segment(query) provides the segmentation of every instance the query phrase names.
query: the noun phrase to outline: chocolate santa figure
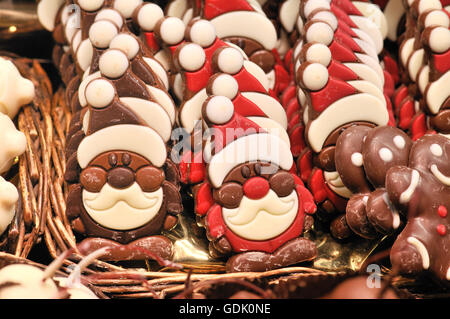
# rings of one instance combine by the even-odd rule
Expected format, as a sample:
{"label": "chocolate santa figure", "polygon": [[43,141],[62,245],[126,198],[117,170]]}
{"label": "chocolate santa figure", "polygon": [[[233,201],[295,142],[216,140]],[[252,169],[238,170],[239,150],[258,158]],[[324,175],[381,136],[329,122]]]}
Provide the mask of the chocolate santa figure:
{"label": "chocolate santa figure", "polygon": [[207,157],[206,173],[208,180],[200,186],[196,192],[196,213],[203,216],[203,221],[210,243],[210,253],[215,256],[230,256],[227,261],[227,271],[265,271],[311,260],[316,256],[317,250],[313,242],[301,236],[310,220],[307,216],[314,213],[316,209],[312,196],[291,170],[295,166],[289,145],[279,136],[258,125],[247,117],[235,112],[235,106],[231,100],[224,96],[210,96],[203,106],[203,119],[212,130],[213,137]]}

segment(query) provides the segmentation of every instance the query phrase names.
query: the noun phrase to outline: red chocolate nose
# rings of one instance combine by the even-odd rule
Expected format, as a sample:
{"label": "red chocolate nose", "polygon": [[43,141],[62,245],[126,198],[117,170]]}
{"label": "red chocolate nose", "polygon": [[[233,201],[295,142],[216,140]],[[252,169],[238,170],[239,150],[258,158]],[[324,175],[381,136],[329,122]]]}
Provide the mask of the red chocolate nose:
{"label": "red chocolate nose", "polygon": [[261,177],[253,177],[246,181],[243,187],[244,195],[249,198],[254,200],[263,198],[268,192],[270,188],[269,182],[265,179]]}

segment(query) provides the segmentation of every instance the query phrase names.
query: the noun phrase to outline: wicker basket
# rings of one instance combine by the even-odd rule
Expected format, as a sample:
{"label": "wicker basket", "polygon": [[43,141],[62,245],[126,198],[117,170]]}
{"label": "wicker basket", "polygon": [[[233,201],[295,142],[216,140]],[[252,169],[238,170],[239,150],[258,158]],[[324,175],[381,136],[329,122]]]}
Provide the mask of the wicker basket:
{"label": "wicker basket", "polygon": [[27,142],[26,152],[19,158],[8,174],[7,179],[17,185],[20,198],[17,207],[15,217],[9,228],[7,234],[0,244],[0,249],[20,258],[26,258],[34,246],[41,241],[46,229],[46,217],[51,208],[48,198],[49,194],[48,185],[50,178],[50,151],[47,146],[51,144],[52,121],[47,115],[51,108],[52,86],[45,72],[37,61],[19,57],[5,52],[0,52],[0,56],[6,56],[14,59],[14,63],[22,75],[30,79],[36,87],[36,96],[30,104],[23,107],[16,118],[16,127],[25,134]]}

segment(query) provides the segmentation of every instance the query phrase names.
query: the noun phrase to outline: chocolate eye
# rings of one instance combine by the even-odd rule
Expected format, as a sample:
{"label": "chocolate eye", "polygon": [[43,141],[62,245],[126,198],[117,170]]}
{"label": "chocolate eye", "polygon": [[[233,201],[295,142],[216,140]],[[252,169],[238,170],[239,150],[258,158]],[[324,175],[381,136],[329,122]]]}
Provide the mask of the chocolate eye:
{"label": "chocolate eye", "polygon": [[241,169],[242,178],[243,176],[246,179],[250,177],[251,173],[250,168],[247,166],[243,166]]}
{"label": "chocolate eye", "polygon": [[117,155],[113,153],[110,153],[108,157],[108,161],[111,166],[111,167],[115,167],[116,166],[118,162],[117,157]]}
{"label": "chocolate eye", "polygon": [[256,175],[260,175],[261,173],[261,165],[258,163],[257,162],[254,166],[254,170]]}
{"label": "chocolate eye", "polygon": [[122,156],[122,162],[124,166],[129,166],[131,162],[131,157],[128,153],[124,153]]}
{"label": "chocolate eye", "polygon": [[107,178],[107,172],[103,169],[99,167],[90,167],[83,170],[80,176],[80,182],[84,189],[90,192],[100,192],[104,184],[106,184]]}
{"label": "chocolate eye", "polygon": [[270,186],[273,191],[280,197],[284,197],[290,195],[294,189],[295,187],[295,182],[293,177],[290,173],[286,172],[278,172],[269,179]]}
{"label": "chocolate eye", "polygon": [[235,183],[228,183],[224,185],[219,189],[214,191],[214,200],[222,206],[230,209],[239,207],[239,205],[243,196],[243,190],[242,185]]}
{"label": "chocolate eye", "polygon": [[161,185],[165,179],[165,175],[163,171],[155,167],[150,166],[146,166],[138,170],[136,174],[136,181],[144,192],[153,192],[159,189]]}

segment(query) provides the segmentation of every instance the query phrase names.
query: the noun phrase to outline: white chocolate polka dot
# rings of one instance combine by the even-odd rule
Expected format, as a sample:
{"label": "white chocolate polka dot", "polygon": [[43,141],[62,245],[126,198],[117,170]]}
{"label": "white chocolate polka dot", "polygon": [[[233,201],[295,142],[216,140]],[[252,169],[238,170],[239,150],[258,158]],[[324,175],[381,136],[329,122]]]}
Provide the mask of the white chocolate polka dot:
{"label": "white chocolate polka dot", "polygon": [[351,155],[351,161],[355,166],[360,167],[363,165],[363,157],[361,153],[357,152],[356,152]]}
{"label": "white chocolate polka dot", "polygon": [[357,152],[356,152],[351,155],[351,160],[352,164],[358,167],[361,167],[363,164],[363,157],[361,153]]}
{"label": "white chocolate polka dot", "polygon": [[133,12],[139,5],[143,3],[143,0],[115,0],[114,3],[113,7],[122,14],[123,17],[127,19],[131,17],[133,13]]}
{"label": "white chocolate polka dot", "polygon": [[192,72],[200,69],[204,65],[206,57],[203,48],[198,45],[194,43],[189,43],[181,48],[179,52],[178,59],[180,65],[184,70]]}
{"label": "white chocolate polka dot", "polygon": [[137,21],[140,27],[145,31],[153,31],[153,30],[155,26],[158,21],[159,20],[164,17],[164,13],[160,6],[157,5],[152,3],[148,3],[141,7],[137,15]]}
{"label": "white chocolate polka dot", "polygon": [[306,60],[309,62],[314,62],[319,63],[325,66],[329,65],[332,59],[331,52],[327,46],[323,44],[319,43],[315,43],[309,47],[306,53]]}
{"label": "white chocolate polka dot", "polygon": [[100,20],[93,23],[89,30],[89,38],[94,46],[98,48],[107,48],[112,40],[118,33],[118,29],[114,23],[107,20]]}
{"label": "white chocolate polka dot", "polygon": [[222,96],[224,96],[232,100],[235,98],[238,92],[239,87],[237,82],[231,75],[227,74],[222,74],[216,78],[212,84],[212,86],[211,90],[213,95]]}
{"label": "white chocolate polka dot", "polygon": [[307,19],[308,18],[312,11],[316,10],[317,9],[330,9],[330,5],[328,1],[324,0],[308,0],[310,1],[306,1],[306,3],[304,6],[304,15]]}
{"label": "white chocolate polka dot", "polygon": [[120,29],[122,28],[123,24],[123,18],[119,12],[113,9],[109,8],[104,8],[98,12],[95,18],[95,21],[104,20],[108,20],[112,22]]}
{"label": "white chocolate polka dot", "polygon": [[123,75],[126,71],[129,66],[129,61],[126,55],[122,51],[111,49],[102,54],[99,60],[99,68],[102,74],[103,75],[109,78],[117,78]]}
{"label": "white chocolate polka dot", "polygon": [[379,155],[381,159],[385,162],[389,162],[392,161],[393,157],[393,155],[392,151],[387,148],[384,147],[379,150]]}
{"label": "white chocolate polka dot", "polygon": [[315,42],[321,43],[328,46],[333,41],[334,33],[333,28],[332,30],[331,26],[324,22],[315,22],[309,26],[306,32],[306,39],[308,43]]}
{"label": "white chocolate polka dot", "polygon": [[443,151],[442,147],[438,144],[433,144],[430,146],[430,150],[433,155],[437,157],[439,157],[443,155]]}
{"label": "white chocolate polka dot", "polygon": [[440,26],[448,28],[450,25],[450,19],[449,17],[444,11],[440,10],[436,10],[428,13],[425,19],[425,24],[424,22],[425,27],[435,26]]}
{"label": "white chocolate polka dot", "polygon": [[244,59],[242,53],[236,49],[229,47],[231,48],[226,48],[221,51],[218,57],[218,66],[221,71],[225,73],[231,74],[235,74],[239,72],[243,67]]}
{"label": "white chocolate polka dot", "polygon": [[398,135],[393,138],[393,141],[397,148],[402,149],[405,147],[406,143],[405,139],[402,136]]}
{"label": "white chocolate polka dot", "polygon": [[316,13],[311,17],[311,21],[312,19],[317,20],[321,20],[326,22],[331,26],[333,30],[336,30],[338,26],[338,21],[336,17],[332,12],[328,11],[321,11]]}
{"label": "white chocolate polka dot", "polygon": [[129,60],[133,59],[138,53],[140,48],[139,45],[138,41],[131,35],[126,33],[122,33],[117,35],[117,36],[113,38],[110,44],[110,48],[115,49],[119,49],[125,52],[126,53]]}
{"label": "white chocolate polka dot", "polygon": [[112,84],[106,80],[102,79],[95,79],[87,85],[85,92],[85,96],[87,101],[90,106],[97,108],[103,108],[107,106],[111,103],[114,98],[115,94],[115,90]]}
{"label": "white chocolate polka dot", "polygon": [[321,64],[317,63],[312,63],[306,67],[303,71],[302,76],[302,81],[306,88],[310,90],[315,91],[322,89],[327,84],[329,76],[327,68]]}
{"label": "white chocolate polka dot", "polygon": [[103,6],[104,2],[104,0],[78,0],[78,3],[81,8],[86,11],[95,11],[99,9]]}
{"label": "white chocolate polka dot", "polygon": [[231,100],[224,96],[215,96],[209,100],[206,106],[206,116],[210,122],[214,123],[219,125],[227,123],[232,117],[234,113],[234,106]]}
{"label": "white chocolate polka dot", "polygon": [[429,45],[432,50],[437,53],[442,53],[447,51],[450,47],[450,30],[447,28],[441,27],[437,27],[432,30],[429,37]]}
{"label": "white chocolate polka dot", "polygon": [[440,1],[438,0],[420,0],[419,2],[418,9],[419,15],[427,10],[434,9],[441,9],[442,7],[442,5]]}
{"label": "white chocolate polka dot", "polygon": [[160,27],[160,35],[163,41],[168,44],[171,45],[177,44],[183,40],[185,31],[185,25],[183,21],[178,18],[174,17],[167,17],[162,23]]}
{"label": "white chocolate polka dot", "polygon": [[213,24],[206,20],[199,20],[193,24],[190,30],[190,37],[191,41],[198,44],[203,47],[208,47],[213,44],[216,38],[216,32]]}

